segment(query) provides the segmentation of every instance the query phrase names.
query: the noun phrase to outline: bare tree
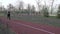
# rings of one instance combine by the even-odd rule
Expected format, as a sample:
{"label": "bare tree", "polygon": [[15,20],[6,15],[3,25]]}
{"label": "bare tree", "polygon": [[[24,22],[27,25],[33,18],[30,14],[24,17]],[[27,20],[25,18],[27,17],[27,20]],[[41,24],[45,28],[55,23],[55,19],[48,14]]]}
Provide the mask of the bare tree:
{"label": "bare tree", "polygon": [[11,11],[13,11],[11,10],[15,7],[11,4],[8,5],[8,10]]}
{"label": "bare tree", "polygon": [[32,5],[28,4],[27,9],[29,11],[31,11],[31,6]]}
{"label": "bare tree", "polygon": [[36,0],[36,1],[38,8],[39,12],[40,10],[41,4],[40,6],[41,0]]}
{"label": "bare tree", "polygon": [[32,5],[31,9],[34,13],[35,9],[35,7],[36,6]]}
{"label": "bare tree", "polygon": [[2,11],[5,11],[6,10],[4,6],[4,4],[2,7]]}
{"label": "bare tree", "polygon": [[60,5],[58,6],[57,17],[60,18]]}
{"label": "bare tree", "polygon": [[48,6],[46,4],[46,0],[44,0],[45,6]]}
{"label": "bare tree", "polygon": [[31,7],[31,14],[35,14],[35,6],[33,4]]}
{"label": "bare tree", "polygon": [[49,11],[48,13],[49,7],[45,6],[42,8],[42,12],[43,16],[48,17],[49,15]]}
{"label": "bare tree", "polygon": [[28,15],[31,11],[31,6],[32,5],[28,4],[27,9],[27,10]]}
{"label": "bare tree", "polygon": [[43,13],[46,8],[47,4],[46,6],[46,0],[42,1],[44,2],[44,5],[42,5],[42,9],[40,14],[43,16]]}
{"label": "bare tree", "polygon": [[0,11],[2,11],[2,7],[0,7]]}
{"label": "bare tree", "polygon": [[24,2],[22,1],[20,1],[19,4],[19,10],[23,10],[24,6]]}
{"label": "bare tree", "polygon": [[2,2],[0,2],[0,11],[2,11]]}
{"label": "bare tree", "polygon": [[51,15],[53,11],[53,6],[54,0],[52,0],[51,5]]}

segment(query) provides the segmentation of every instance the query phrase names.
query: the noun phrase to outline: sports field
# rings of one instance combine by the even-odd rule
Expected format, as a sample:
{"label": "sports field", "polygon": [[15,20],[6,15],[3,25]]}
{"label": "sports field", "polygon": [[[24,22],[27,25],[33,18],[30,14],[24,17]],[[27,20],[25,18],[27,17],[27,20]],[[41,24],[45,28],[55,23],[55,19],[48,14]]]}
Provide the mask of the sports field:
{"label": "sports field", "polygon": [[41,24],[44,24],[52,26],[60,27],[60,19],[54,18],[47,17],[49,18],[45,17],[37,16],[33,16],[29,15],[31,16],[27,15],[29,16],[19,16],[11,17],[18,20],[28,21],[29,22]]}
{"label": "sports field", "polygon": [[33,23],[20,20],[10,19],[12,20],[5,19],[7,18],[0,17],[0,20],[4,23],[8,23],[10,29],[16,33],[17,34],[60,34],[60,27],[56,27],[43,24]]}
{"label": "sports field", "polygon": [[23,16],[15,14],[11,14],[11,20],[9,20],[6,18],[7,14],[3,14],[5,15],[0,16],[0,20],[4,23],[8,23],[11,30],[15,32],[17,34],[60,34],[60,19],[54,18],[53,18],[47,17],[49,18],[41,16],[37,15],[34,16],[30,15],[21,15]]}
{"label": "sports field", "polygon": [[[55,16],[51,17],[46,17],[38,15],[22,15],[15,13],[11,12],[11,18],[18,20],[21,20],[34,23],[43,24],[50,25],[51,26],[60,27],[60,19],[56,18]],[[7,17],[7,12],[0,12],[0,16]]]}

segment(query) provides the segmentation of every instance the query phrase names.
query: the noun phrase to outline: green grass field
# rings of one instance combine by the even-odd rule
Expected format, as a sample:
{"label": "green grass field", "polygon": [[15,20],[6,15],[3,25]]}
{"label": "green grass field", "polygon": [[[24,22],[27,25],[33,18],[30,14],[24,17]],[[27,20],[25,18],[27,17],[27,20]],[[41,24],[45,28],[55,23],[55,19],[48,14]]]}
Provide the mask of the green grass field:
{"label": "green grass field", "polygon": [[2,23],[0,20],[0,34],[15,34],[15,32],[12,32],[9,27],[7,30],[7,26],[3,24]]}
{"label": "green grass field", "polygon": [[14,16],[16,17],[11,17],[18,20],[20,20],[30,22],[41,24],[44,24],[57,27],[60,27],[60,19],[52,18],[43,17],[39,16]]}
{"label": "green grass field", "polygon": [[[19,16],[14,14],[10,14],[13,15],[11,17],[12,19],[21,20],[25,21],[30,22],[41,24],[44,24],[57,27],[60,27],[60,19],[57,19],[56,16],[45,17],[41,16],[36,16],[38,15],[34,16],[29,15],[25,16]],[[5,16],[8,14],[3,13],[5,14],[1,16],[7,17]]]}

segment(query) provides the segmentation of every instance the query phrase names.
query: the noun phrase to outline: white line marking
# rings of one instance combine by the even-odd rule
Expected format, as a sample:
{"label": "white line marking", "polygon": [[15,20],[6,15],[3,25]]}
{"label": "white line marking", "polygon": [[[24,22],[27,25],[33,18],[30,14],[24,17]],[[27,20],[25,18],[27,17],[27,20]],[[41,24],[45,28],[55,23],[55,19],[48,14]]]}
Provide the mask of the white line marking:
{"label": "white line marking", "polygon": [[37,27],[32,27],[32,26],[20,23],[18,23],[16,24],[22,25],[26,27],[32,28],[37,30],[45,32],[51,34],[56,34],[49,31],[43,29],[35,28]]}

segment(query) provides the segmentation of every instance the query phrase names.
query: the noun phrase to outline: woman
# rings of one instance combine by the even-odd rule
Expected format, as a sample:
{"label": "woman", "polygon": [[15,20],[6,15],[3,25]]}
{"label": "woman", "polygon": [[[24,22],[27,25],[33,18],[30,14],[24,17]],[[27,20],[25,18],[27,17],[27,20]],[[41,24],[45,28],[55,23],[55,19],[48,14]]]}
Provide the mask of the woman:
{"label": "woman", "polygon": [[8,11],[7,17],[10,21],[10,11]]}

